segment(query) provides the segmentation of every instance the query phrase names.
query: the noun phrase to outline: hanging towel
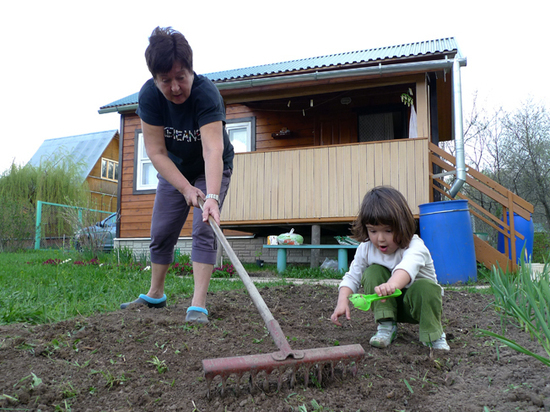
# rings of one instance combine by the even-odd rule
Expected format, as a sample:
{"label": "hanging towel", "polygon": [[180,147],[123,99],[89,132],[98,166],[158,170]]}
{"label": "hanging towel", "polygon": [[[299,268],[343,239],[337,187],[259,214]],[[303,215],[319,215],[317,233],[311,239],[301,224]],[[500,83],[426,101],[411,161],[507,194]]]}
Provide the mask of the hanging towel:
{"label": "hanging towel", "polygon": [[416,138],[418,137],[417,124],[417,117],[415,109],[413,105],[415,104],[411,105],[411,112],[409,124],[409,138]]}

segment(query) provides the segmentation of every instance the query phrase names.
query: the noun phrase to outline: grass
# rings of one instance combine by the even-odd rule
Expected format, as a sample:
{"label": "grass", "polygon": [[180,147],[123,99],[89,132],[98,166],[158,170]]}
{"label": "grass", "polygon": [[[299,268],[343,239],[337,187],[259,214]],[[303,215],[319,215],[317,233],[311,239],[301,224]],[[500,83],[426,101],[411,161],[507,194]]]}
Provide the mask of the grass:
{"label": "grass", "polygon": [[[310,268],[309,264],[305,265],[294,265],[287,266],[287,268],[282,274],[283,277],[291,278],[304,279],[342,279],[343,274],[338,271],[333,270],[329,269],[324,270],[319,268]],[[276,266],[274,270],[276,271]]]}
{"label": "grass", "polygon": [[[20,323],[39,324],[61,321],[79,316],[87,317],[94,314],[119,310],[120,303],[134,300],[140,293],[144,293],[149,289],[151,274],[146,257],[134,257],[129,249],[123,249],[110,253],[102,253],[97,256],[84,252],[57,250],[42,250],[0,254],[0,324]],[[193,292],[193,280],[190,271],[181,269],[189,263],[189,257],[185,255],[178,255],[173,266],[178,265],[178,270],[169,270],[165,286],[165,292],[169,301],[190,297]],[[286,278],[311,279],[341,279],[342,274],[336,271],[309,268],[309,265],[293,265],[289,266],[279,279],[266,285],[278,285],[287,283]],[[209,291],[213,292],[245,288],[231,265],[225,265],[212,276],[217,280],[211,282]],[[267,264],[260,268],[254,263],[242,263],[247,273],[255,273],[261,276],[261,272],[276,273],[276,264]],[[478,279],[483,283],[486,276],[479,274]]]}
{"label": "grass", "polygon": [[[144,258],[132,258],[127,251],[100,254],[96,258],[89,254],[74,251],[52,250],[35,250],[17,253],[0,253],[0,324],[20,323],[39,324],[61,321],[79,316],[90,316],[97,313],[119,310],[120,303],[130,301],[149,289],[151,273]],[[193,280],[191,275],[181,276],[176,271],[168,271],[165,290],[168,300],[190,297],[193,291]],[[244,288],[243,282],[226,279],[228,273],[217,273],[218,279],[210,285],[210,292]],[[258,269],[255,264],[245,264],[245,269],[251,272]],[[286,282],[282,279],[272,284],[280,284]],[[263,270],[276,270],[275,266]]]}

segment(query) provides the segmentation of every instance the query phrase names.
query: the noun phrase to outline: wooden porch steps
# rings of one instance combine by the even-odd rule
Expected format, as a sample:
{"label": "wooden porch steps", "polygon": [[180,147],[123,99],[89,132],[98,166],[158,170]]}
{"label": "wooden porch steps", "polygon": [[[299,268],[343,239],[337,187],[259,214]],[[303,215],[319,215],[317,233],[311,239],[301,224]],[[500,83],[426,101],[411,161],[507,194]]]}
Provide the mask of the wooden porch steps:
{"label": "wooden porch steps", "polygon": [[[482,173],[467,165],[466,166],[467,173],[465,182],[469,187],[469,192],[475,195],[476,201],[462,193],[457,193],[457,198],[468,200],[471,215],[483,222],[503,235],[505,239],[524,239],[523,235],[515,230],[514,219],[510,219],[510,223],[503,222],[501,218],[483,207],[481,200],[493,202],[500,206],[501,216],[516,214],[529,221],[534,210],[533,205]],[[516,254],[522,252],[516,251],[515,242],[510,242],[511,246],[510,254],[512,259],[495,249],[487,242],[474,235],[474,241],[476,260],[488,268],[499,267],[503,270],[516,270]],[[456,173],[456,158],[433,143],[429,143],[430,151],[430,158],[432,170]],[[438,193],[449,198],[450,182],[446,182],[440,173],[430,173],[431,186],[433,190],[430,201],[434,201],[433,193]]]}

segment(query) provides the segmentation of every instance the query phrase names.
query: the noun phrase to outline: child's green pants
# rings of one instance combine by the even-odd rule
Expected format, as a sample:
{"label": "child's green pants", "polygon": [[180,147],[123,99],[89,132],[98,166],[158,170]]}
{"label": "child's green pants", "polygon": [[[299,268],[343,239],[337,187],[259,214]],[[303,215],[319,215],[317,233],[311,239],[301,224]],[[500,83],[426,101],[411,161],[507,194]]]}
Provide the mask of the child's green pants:
{"label": "child's green pants", "polygon": [[[443,330],[441,323],[442,305],[442,291],[441,286],[429,279],[417,279],[409,288],[402,290],[402,295],[396,298],[389,298],[385,302],[375,301],[372,305],[375,321],[391,320],[406,323],[419,324],[419,340],[423,342],[429,342],[437,340],[442,336]],[[383,266],[374,264],[368,267],[363,273],[362,282],[365,294],[373,294],[375,287],[388,281],[391,276],[391,272]]]}

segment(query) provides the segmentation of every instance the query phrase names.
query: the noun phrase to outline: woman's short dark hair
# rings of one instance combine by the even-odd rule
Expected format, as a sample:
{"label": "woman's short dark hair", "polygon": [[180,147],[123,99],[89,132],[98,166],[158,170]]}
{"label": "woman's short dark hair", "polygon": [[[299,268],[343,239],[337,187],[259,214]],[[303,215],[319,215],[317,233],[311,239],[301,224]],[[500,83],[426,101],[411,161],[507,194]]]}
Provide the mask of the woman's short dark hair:
{"label": "woman's short dark hair", "polygon": [[352,226],[352,234],[355,239],[362,242],[368,239],[368,232],[365,225],[385,225],[390,226],[394,234],[394,242],[401,248],[407,248],[415,232],[416,224],[409,206],[404,196],[397,190],[389,186],[377,186],[367,192],[363,199],[358,216]]}
{"label": "woman's short dark hair", "polygon": [[171,71],[175,62],[180,63],[182,67],[190,72],[193,72],[193,54],[190,46],[183,34],[169,27],[164,28],[156,27],[149,38],[149,44],[145,52],[146,62],[149,70],[155,79],[158,74],[164,74]]}

